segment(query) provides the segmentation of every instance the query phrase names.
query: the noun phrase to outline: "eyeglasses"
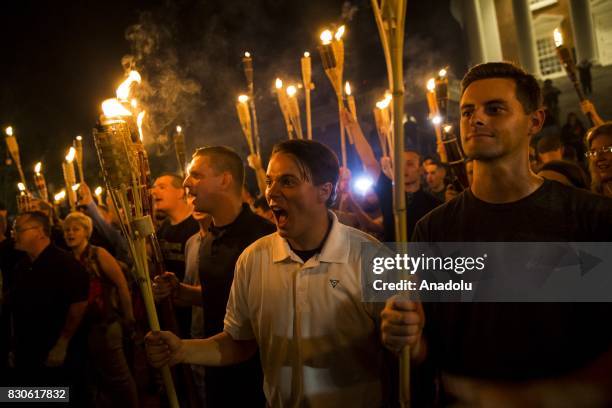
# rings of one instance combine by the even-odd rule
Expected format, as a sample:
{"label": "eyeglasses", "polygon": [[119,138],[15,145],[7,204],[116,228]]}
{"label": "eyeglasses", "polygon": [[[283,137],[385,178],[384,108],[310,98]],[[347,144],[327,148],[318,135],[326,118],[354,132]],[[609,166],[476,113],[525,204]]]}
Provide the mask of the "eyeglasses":
{"label": "eyeglasses", "polygon": [[612,153],[612,145],[608,145],[610,146],[605,146],[598,149],[592,150],[590,150],[585,153],[585,157],[588,158],[592,158],[596,159],[599,155],[606,153]]}

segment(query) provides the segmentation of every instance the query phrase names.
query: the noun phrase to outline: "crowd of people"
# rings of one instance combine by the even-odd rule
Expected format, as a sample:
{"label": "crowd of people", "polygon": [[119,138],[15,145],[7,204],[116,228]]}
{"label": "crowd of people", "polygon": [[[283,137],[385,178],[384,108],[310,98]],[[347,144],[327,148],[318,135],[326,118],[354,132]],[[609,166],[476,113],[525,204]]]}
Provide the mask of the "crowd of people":
{"label": "crowd of people", "polygon": [[[251,200],[245,192],[245,163],[233,149],[221,146],[199,148],[194,153],[185,179],[173,174],[159,174],[151,188],[159,243],[166,269],[153,278],[152,290],[162,322],[175,321],[175,325],[150,332],[125,238],[120,231],[121,218],[111,204],[97,201],[83,182],[78,191],[78,209],[60,219],[47,203],[36,200],[33,210],[18,214],[10,226],[6,209],[0,206],[0,267],[2,287],[0,353],[1,385],[71,385],[71,401],[79,406],[165,406],[165,394],[157,368],[170,364],[181,406],[229,407],[336,406],[396,406],[398,390],[397,354],[408,344],[412,366],[412,399],[414,406],[612,406],[612,303],[423,303],[393,298],[384,303],[362,302],[362,245],[396,241],[393,201],[393,165],[389,157],[376,157],[355,118],[345,111],[343,118],[362,163],[374,186],[367,192],[354,192],[350,170],[340,167],[335,153],[316,141],[288,140],[275,145],[265,170],[249,159],[254,171],[265,171],[265,194]],[[459,124],[469,186],[461,191],[453,181],[453,169],[436,157],[425,157],[411,148],[403,153],[408,238],[415,242],[596,242],[612,242],[612,123],[601,120],[588,100],[582,107],[597,123],[589,130],[571,113],[561,132],[542,130],[546,121],[542,91],[535,78],[511,63],[485,63],[472,68],[462,80]]]}

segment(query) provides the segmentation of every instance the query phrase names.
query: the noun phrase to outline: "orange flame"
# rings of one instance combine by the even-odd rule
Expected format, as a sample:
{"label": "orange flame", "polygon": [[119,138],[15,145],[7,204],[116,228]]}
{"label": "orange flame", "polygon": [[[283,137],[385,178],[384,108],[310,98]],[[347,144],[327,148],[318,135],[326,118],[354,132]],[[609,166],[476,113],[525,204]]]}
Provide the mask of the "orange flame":
{"label": "orange flame", "polygon": [[140,74],[136,71],[132,70],[128,75],[128,78],[124,82],[120,84],[116,91],[117,98],[122,101],[128,100],[131,86],[134,82],[139,83],[141,82],[141,78]]}

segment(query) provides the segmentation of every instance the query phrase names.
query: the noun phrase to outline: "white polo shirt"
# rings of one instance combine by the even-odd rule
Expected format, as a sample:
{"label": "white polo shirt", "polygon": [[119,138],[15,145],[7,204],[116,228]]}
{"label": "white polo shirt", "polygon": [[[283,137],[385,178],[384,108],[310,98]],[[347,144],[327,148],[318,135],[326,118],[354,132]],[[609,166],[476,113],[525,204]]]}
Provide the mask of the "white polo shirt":
{"label": "white polo shirt", "polygon": [[237,261],[234,279],[226,311],[224,330],[236,340],[254,339],[258,342],[264,376],[264,391],[269,404],[274,407],[287,406],[336,407],[376,407],[381,405],[382,393],[381,371],[382,367],[382,348],[379,332],[379,312],[384,305],[363,303],[361,299],[361,243],[379,243],[374,238],[358,230],[339,223],[335,215],[330,212],[333,222],[329,235],[321,252],[304,263],[290,248],[286,240],[276,233],[263,237],[246,248]]}

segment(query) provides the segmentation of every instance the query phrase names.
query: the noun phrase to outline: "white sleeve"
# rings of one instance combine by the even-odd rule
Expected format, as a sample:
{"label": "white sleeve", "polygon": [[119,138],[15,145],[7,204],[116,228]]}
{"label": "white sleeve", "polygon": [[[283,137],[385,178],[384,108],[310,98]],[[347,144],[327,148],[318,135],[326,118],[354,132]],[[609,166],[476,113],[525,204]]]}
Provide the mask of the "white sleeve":
{"label": "white sleeve", "polygon": [[234,340],[250,340],[255,338],[252,327],[250,317],[248,301],[248,268],[247,255],[243,252],[238,259],[236,263],[234,277],[226,309],[226,313],[224,321],[224,331],[231,335]]}

